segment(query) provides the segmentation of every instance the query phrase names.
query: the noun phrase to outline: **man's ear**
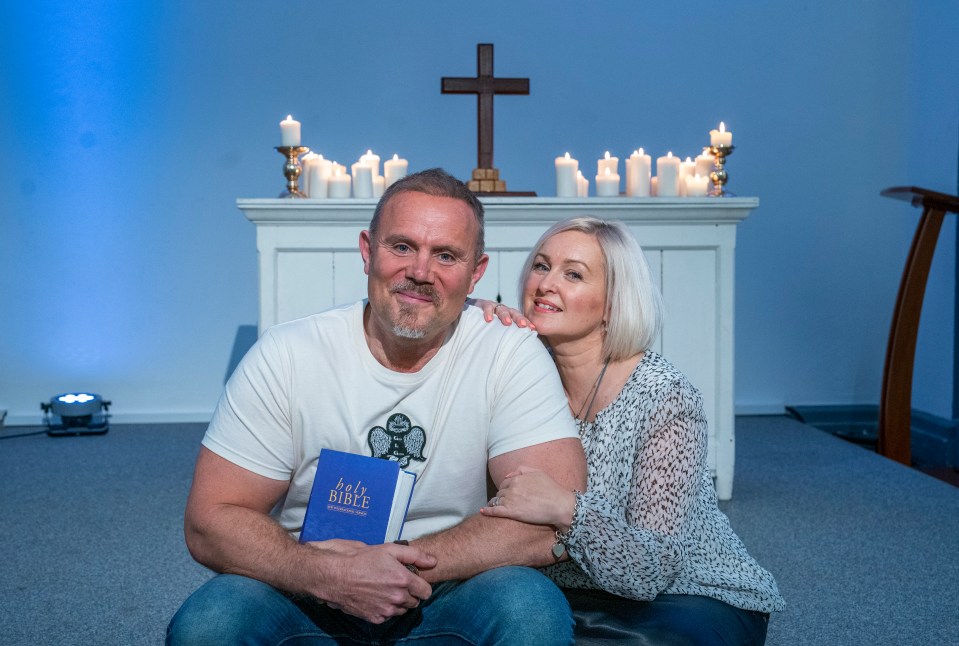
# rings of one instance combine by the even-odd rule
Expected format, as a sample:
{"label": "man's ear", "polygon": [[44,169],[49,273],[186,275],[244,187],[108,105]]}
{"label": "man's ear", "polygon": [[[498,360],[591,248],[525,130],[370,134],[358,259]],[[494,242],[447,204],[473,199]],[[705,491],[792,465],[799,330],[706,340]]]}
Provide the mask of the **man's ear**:
{"label": "man's ear", "polygon": [[489,258],[488,254],[483,254],[476,264],[472,273],[470,286],[467,294],[470,294],[474,290],[476,285],[484,274],[488,266]]}
{"label": "man's ear", "polygon": [[370,265],[372,253],[372,240],[369,231],[364,230],[360,232],[359,241],[359,247],[363,263],[365,275],[369,275],[370,271]]}

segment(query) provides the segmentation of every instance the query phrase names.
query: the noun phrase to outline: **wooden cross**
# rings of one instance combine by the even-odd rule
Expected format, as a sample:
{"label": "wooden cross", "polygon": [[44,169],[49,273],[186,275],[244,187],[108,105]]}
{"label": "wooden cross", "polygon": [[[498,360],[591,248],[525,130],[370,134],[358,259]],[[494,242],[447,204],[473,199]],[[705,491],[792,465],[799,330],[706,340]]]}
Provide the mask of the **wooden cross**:
{"label": "wooden cross", "polygon": [[529,95],[529,78],[493,78],[493,44],[477,44],[477,78],[453,77],[442,77],[441,92],[453,94],[476,94],[478,99],[478,157],[477,167],[481,169],[493,169],[493,100],[495,94],[512,94]]}

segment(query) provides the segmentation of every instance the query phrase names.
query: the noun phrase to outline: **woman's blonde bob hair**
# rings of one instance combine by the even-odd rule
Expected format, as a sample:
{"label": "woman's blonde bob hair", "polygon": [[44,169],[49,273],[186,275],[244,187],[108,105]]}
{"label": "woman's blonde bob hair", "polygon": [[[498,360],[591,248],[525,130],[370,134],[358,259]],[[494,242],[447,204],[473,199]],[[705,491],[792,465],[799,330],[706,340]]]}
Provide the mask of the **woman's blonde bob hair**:
{"label": "woman's blonde bob hair", "polygon": [[558,234],[569,231],[577,231],[593,236],[597,241],[604,257],[606,278],[606,332],[603,343],[603,355],[614,361],[624,360],[650,348],[659,333],[662,319],[662,299],[659,289],[653,284],[647,260],[634,236],[624,224],[618,221],[607,221],[591,216],[580,216],[557,222],[540,237],[523,266],[519,281],[519,302],[524,303],[524,292],[535,258],[547,240]]}

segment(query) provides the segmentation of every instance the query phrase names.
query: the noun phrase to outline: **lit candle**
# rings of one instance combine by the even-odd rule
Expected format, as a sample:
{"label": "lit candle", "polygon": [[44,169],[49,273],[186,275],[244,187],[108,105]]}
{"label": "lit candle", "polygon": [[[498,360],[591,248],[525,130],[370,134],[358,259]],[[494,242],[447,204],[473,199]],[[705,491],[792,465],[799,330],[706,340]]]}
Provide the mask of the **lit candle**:
{"label": "lit candle", "polygon": [[708,189],[709,178],[697,174],[692,175],[685,175],[684,180],[687,197],[706,197]]}
{"label": "lit candle", "polygon": [[658,177],[652,177],[650,183],[650,196],[658,196]]}
{"label": "lit candle", "polygon": [[588,179],[583,176],[582,171],[577,171],[577,197],[581,197],[583,198],[588,197],[588,193],[589,185]]}
{"label": "lit candle", "polygon": [[299,121],[293,120],[290,114],[284,120],[280,122],[281,134],[281,145],[287,147],[295,147],[300,146],[301,140],[301,125]]}
{"label": "lit candle", "polygon": [[328,179],[328,198],[349,198],[351,189],[351,178],[340,170],[340,168],[336,168],[333,173]]}
{"label": "lit candle", "polygon": [[631,155],[626,161],[626,172],[627,176],[626,185],[626,190],[627,196],[648,196],[650,193],[650,182],[651,158],[641,147]]}
{"label": "lit candle", "polygon": [[373,198],[372,166],[364,162],[357,162],[352,165],[352,187],[353,197],[358,198]]}
{"label": "lit candle", "polygon": [[393,158],[384,162],[384,167],[385,187],[388,187],[398,180],[406,176],[408,169],[408,160],[399,158],[397,154],[394,154]]}
{"label": "lit candle", "polygon": [[731,131],[726,131],[724,122],[720,122],[719,130],[710,130],[710,136],[711,146],[732,146],[732,135]]}
{"label": "lit candle", "polygon": [[688,156],[681,164],[680,172],[679,191],[680,196],[686,196],[686,190],[685,177],[688,175],[695,175],[695,162]]}
{"label": "lit candle", "polygon": [[619,192],[619,186],[620,178],[618,174],[613,174],[608,166],[602,173],[596,176],[596,195],[603,197],[618,196]]}
{"label": "lit candle", "polygon": [[570,153],[566,152],[564,157],[558,157],[555,159],[556,181],[556,193],[557,197],[573,197],[577,196],[578,190],[578,182],[577,178],[578,168],[578,161],[570,157]]}
{"label": "lit candle", "polygon": [[359,159],[359,161],[367,164],[371,167],[372,173],[372,177],[376,177],[380,175],[379,171],[380,157],[368,149],[367,153],[362,155]]}
{"label": "lit candle", "polygon": [[[328,197],[328,179],[331,173],[332,163],[328,160],[324,159],[321,155],[317,155],[305,165],[306,188],[305,193],[310,198],[316,198],[320,199]],[[307,154],[304,159],[309,156]]]}
{"label": "lit candle", "polygon": [[657,195],[661,197],[674,197],[679,195],[679,181],[681,169],[680,158],[674,157],[670,151],[667,156],[657,158]]}
{"label": "lit candle", "polygon": [[695,174],[708,177],[714,166],[714,157],[708,152],[708,148],[704,148],[703,152],[695,158],[696,165]]}
{"label": "lit candle", "polygon": [[372,198],[379,199],[382,195],[384,191],[385,184],[385,180],[384,176],[380,175],[372,178]]}
{"label": "lit candle", "polygon": [[598,159],[598,166],[597,175],[604,175],[605,168],[609,168],[611,174],[618,175],[618,158],[610,156],[610,152],[606,150],[604,158]]}

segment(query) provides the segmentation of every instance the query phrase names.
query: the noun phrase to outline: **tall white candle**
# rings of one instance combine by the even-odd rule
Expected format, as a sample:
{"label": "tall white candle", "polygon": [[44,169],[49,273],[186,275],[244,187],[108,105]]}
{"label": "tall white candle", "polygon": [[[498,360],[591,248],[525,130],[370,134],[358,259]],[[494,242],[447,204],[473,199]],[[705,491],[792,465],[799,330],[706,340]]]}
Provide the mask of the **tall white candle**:
{"label": "tall white candle", "polygon": [[353,198],[373,198],[372,166],[364,162],[357,162],[352,165]]}
{"label": "tall white candle", "polygon": [[700,176],[708,177],[714,166],[714,157],[708,152],[708,148],[704,148],[703,152],[695,159],[696,166],[695,169],[695,174],[702,175]]}
{"label": "tall white candle", "polygon": [[684,178],[686,192],[685,193],[687,197],[705,197],[707,194],[709,179],[704,176],[695,174],[691,175],[686,175]]}
{"label": "tall white candle", "polygon": [[695,162],[688,156],[681,164],[680,172],[679,191],[680,196],[686,196],[686,188],[685,177],[695,175]]}
{"label": "tall white candle", "polygon": [[329,198],[349,198],[351,191],[351,178],[340,170],[340,168],[336,168],[332,175],[328,177],[328,194]]}
{"label": "tall white candle", "polygon": [[619,196],[619,188],[620,178],[618,174],[613,174],[608,166],[602,173],[596,176],[596,195],[602,197]]}
{"label": "tall white candle", "polygon": [[711,146],[732,146],[732,132],[726,130],[724,122],[721,122],[718,130],[710,130],[710,136]]}
{"label": "tall white candle", "polygon": [[555,158],[556,182],[556,193],[557,197],[577,197],[578,187],[577,175],[578,171],[578,161],[570,157],[568,152],[562,157]]}
{"label": "tall white candle", "polygon": [[332,165],[330,161],[323,158],[322,155],[318,155],[306,167],[307,188],[306,193],[309,198],[322,199],[328,197],[328,179],[331,173]]}
{"label": "tall white candle", "polygon": [[609,151],[606,151],[604,157],[598,160],[597,169],[597,175],[604,175],[605,168],[609,168],[611,174],[618,175],[619,172],[618,167],[618,157],[611,156]]}
{"label": "tall white candle", "polygon": [[373,177],[377,177],[380,173],[379,171],[380,157],[368,149],[367,153],[363,154],[359,159],[359,161],[367,164],[371,167],[372,175]]}
{"label": "tall white candle", "polygon": [[301,140],[301,125],[299,121],[293,120],[292,116],[288,115],[285,119],[280,122],[281,134],[281,146],[292,147],[300,146]]}
{"label": "tall white candle", "polygon": [[312,152],[308,152],[308,153],[300,157],[301,169],[301,175],[300,190],[309,197],[311,192],[310,189],[310,168],[317,160],[321,158],[319,154]]}
{"label": "tall white candle", "polygon": [[384,162],[384,167],[385,187],[388,187],[398,180],[406,176],[408,169],[408,160],[400,158],[395,153],[393,158]]}
{"label": "tall white candle", "polygon": [[667,156],[657,158],[657,195],[661,197],[674,197],[679,195],[679,183],[681,168],[680,158],[674,157],[670,151]]}
{"label": "tall white candle", "polygon": [[648,196],[650,192],[650,182],[651,158],[641,147],[631,155],[626,161],[626,174],[627,172],[626,188],[627,196],[639,197],[640,196]]}
{"label": "tall white candle", "polygon": [[588,197],[589,189],[589,184],[588,180],[583,176],[582,171],[577,171],[577,197]]}

